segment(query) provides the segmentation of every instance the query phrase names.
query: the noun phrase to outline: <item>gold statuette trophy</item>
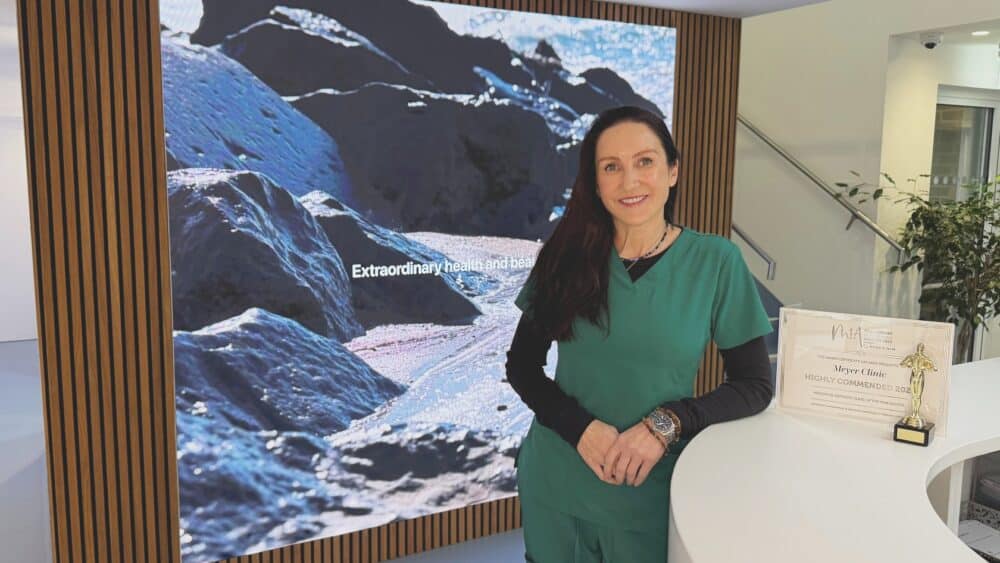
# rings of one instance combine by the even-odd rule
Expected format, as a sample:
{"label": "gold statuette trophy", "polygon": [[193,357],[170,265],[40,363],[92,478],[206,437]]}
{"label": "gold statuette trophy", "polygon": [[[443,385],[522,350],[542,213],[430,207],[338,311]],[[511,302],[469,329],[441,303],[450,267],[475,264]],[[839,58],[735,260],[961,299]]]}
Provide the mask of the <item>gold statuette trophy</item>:
{"label": "gold statuette trophy", "polygon": [[910,413],[894,425],[893,437],[895,441],[927,446],[932,439],[934,423],[926,421],[920,414],[921,400],[923,395],[925,371],[938,371],[933,362],[924,352],[924,343],[918,343],[916,352],[904,358],[900,365],[911,369],[910,386]]}

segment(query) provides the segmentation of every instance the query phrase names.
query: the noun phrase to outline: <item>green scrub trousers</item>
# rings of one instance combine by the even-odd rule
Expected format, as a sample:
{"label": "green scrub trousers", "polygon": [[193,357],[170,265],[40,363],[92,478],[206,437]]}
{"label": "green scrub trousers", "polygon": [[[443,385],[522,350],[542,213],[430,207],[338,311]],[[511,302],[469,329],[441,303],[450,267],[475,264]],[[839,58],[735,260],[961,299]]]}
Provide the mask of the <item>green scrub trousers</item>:
{"label": "green scrub trousers", "polygon": [[594,524],[522,498],[521,502],[525,549],[525,562],[533,563],[666,563],[667,554],[667,530],[653,531],[622,530]]}

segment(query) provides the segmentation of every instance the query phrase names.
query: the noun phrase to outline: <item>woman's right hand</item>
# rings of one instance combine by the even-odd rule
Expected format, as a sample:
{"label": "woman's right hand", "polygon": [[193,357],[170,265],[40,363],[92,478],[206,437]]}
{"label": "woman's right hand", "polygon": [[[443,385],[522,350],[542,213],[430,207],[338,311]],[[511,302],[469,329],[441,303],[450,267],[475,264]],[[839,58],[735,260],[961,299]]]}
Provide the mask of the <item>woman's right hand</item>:
{"label": "woman's right hand", "polygon": [[615,427],[596,419],[595,419],[586,428],[577,445],[577,450],[585,462],[598,478],[610,484],[617,484],[603,478],[602,466],[606,454],[618,438],[619,433]]}

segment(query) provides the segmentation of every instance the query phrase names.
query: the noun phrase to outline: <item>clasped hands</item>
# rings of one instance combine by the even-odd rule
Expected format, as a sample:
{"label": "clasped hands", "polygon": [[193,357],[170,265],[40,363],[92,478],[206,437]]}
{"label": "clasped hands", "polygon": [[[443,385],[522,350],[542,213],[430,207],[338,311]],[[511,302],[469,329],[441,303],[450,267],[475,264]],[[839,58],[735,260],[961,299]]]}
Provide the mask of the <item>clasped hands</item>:
{"label": "clasped hands", "polygon": [[652,434],[642,421],[621,433],[613,426],[596,419],[586,428],[577,445],[577,450],[587,465],[602,481],[615,485],[627,484],[631,486],[638,486],[642,484],[655,464],[660,460],[666,451],[664,444]]}

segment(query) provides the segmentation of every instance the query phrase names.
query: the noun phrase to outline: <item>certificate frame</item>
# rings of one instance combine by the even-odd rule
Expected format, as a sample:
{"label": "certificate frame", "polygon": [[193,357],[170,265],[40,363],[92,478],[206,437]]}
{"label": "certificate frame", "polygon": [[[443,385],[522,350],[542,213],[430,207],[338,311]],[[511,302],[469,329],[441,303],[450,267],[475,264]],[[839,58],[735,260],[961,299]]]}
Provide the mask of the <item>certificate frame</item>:
{"label": "certificate frame", "polygon": [[911,370],[899,364],[923,342],[927,354],[933,359],[936,371],[926,373],[920,411],[936,426],[936,435],[944,437],[947,431],[950,376],[954,343],[954,324],[939,322],[841,313],[782,307],[779,313],[779,340],[776,375],[778,408],[836,418],[886,424],[888,429],[909,411]]}

